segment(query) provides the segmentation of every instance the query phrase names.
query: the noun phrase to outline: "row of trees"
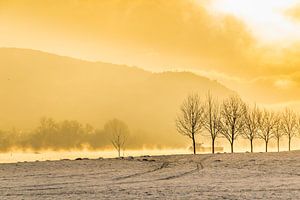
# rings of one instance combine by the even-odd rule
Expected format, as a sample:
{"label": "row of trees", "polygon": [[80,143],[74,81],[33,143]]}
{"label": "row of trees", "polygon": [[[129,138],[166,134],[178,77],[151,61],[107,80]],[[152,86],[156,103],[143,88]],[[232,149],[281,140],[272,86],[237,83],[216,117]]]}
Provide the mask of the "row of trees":
{"label": "row of trees", "polygon": [[56,122],[50,118],[43,118],[40,120],[40,124],[34,133],[30,138],[30,144],[37,148],[57,147],[55,148],[84,148],[85,145],[92,146],[98,148],[97,143],[93,142],[99,134],[102,135],[101,141],[105,138],[111,143],[118,153],[119,158],[121,155],[121,151],[125,151],[125,145],[129,136],[129,129],[127,125],[122,121],[117,119],[113,119],[106,122],[102,131],[96,130],[89,124],[83,125],[76,121],[70,121],[66,120],[61,122]]}
{"label": "row of trees", "polygon": [[116,119],[110,120],[104,124],[103,129],[96,129],[88,124],[84,125],[75,120],[56,121],[51,118],[42,118],[37,127],[33,130],[26,132],[13,129],[9,131],[0,131],[0,151],[7,151],[15,149],[21,149],[44,150],[48,149],[55,150],[59,150],[82,149],[87,147],[92,149],[107,148],[111,145],[117,150],[119,157],[122,150],[124,151],[126,142],[127,142],[129,135],[129,130],[127,126],[123,121]]}
{"label": "row of trees", "polygon": [[205,100],[201,101],[200,96],[196,94],[189,95],[184,101],[180,108],[180,112],[176,119],[176,125],[178,132],[188,137],[192,140],[194,154],[196,154],[196,142],[195,137],[196,135],[205,131],[209,133],[212,144],[212,153],[215,153],[215,142],[218,137],[226,138],[230,144],[232,154],[234,151],[234,143],[239,136],[249,140],[250,146],[250,151],[253,152],[253,141],[256,139],[262,139],[265,143],[265,150],[268,151],[268,144],[271,139],[276,139],[278,151],[281,138],[286,135],[288,139],[288,149],[291,150],[291,143],[293,138],[299,134],[300,136],[300,117],[292,110],[287,108],[282,112],[275,112],[264,108],[262,109],[256,106],[257,105],[250,106],[245,103],[237,96],[231,96],[219,103],[209,92],[206,96]]}

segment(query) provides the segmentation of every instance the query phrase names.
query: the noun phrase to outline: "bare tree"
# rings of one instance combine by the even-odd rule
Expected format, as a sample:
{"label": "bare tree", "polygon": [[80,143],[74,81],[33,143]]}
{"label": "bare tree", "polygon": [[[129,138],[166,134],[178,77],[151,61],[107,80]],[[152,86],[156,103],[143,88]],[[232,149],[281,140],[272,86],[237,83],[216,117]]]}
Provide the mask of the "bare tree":
{"label": "bare tree", "polygon": [[244,116],[246,111],[246,107],[244,102],[237,96],[232,96],[227,99],[223,101],[223,102],[221,110],[221,117],[222,115],[221,122],[221,133],[229,142],[231,146],[231,153],[235,152],[234,151],[234,142],[238,136],[242,133],[244,126]]}
{"label": "bare tree", "polygon": [[110,136],[111,138],[111,142],[115,149],[117,150],[119,158],[121,155],[121,151],[122,149],[124,153],[125,145],[126,144],[129,134],[129,130],[127,126],[124,122],[117,119],[113,119],[105,124],[104,129]]}
{"label": "bare tree", "polygon": [[275,117],[276,118],[275,120],[276,122],[274,126],[274,138],[276,139],[277,145],[277,150],[279,153],[280,149],[280,139],[283,137],[284,133],[282,129],[282,117],[278,112]]}
{"label": "bare tree", "polygon": [[269,112],[271,111],[264,110],[262,113],[262,119],[260,125],[260,130],[258,136],[261,139],[265,141],[265,151],[268,152],[268,144],[270,140],[274,137],[274,131],[275,125],[277,122],[275,118],[275,116],[274,112]]}
{"label": "bare tree", "polygon": [[212,143],[212,152],[214,155],[215,151],[215,141],[221,130],[220,121],[221,117],[220,112],[220,107],[218,103],[212,96],[210,92],[208,92],[205,103],[205,115],[204,126],[205,128],[210,134],[211,139]]}
{"label": "bare tree", "polygon": [[293,136],[294,138],[297,132],[297,123],[296,114],[290,109],[286,108],[284,112],[283,111],[282,122],[282,129],[285,135],[287,135],[288,139],[288,146],[289,152],[291,149],[291,143]]}
{"label": "bare tree", "polygon": [[242,135],[247,139],[250,141],[251,153],[253,152],[253,141],[256,137],[257,138],[258,133],[260,126],[259,128],[261,117],[261,112],[257,106],[255,104],[251,109],[248,105],[247,107],[245,116],[244,121],[245,119],[245,124],[244,131]]}
{"label": "bare tree", "polygon": [[279,113],[277,113],[275,117],[276,118],[276,122],[277,122],[274,127],[274,138],[276,139],[277,145],[277,150],[279,153],[280,149],[280,140],[284,135],[284,133],[282,129],[282,115]]}
{"label": "bare tree", "polygon": [[177,131],[181,134],[188,137],[192,140],[193,146],[193,151],[195,155],[196,153],[196,146],[195,135],[200,133],[201,130],[203,126],[204,121],[204,109],[202,103],[201,105],[200,97],[196,94],[192,94],[187,97],[183,103],[180,108],[180,112],[176,119],[176,123]]}

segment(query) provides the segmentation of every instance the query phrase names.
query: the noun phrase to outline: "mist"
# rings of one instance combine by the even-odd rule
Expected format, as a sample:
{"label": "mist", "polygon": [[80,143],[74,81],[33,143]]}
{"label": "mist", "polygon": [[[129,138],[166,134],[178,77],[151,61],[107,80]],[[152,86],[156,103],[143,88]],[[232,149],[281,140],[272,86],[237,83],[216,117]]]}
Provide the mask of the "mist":
{"label": "mist", "polygon": [[[7,152],[13,150],[19,150],[24,151],[31,150],[35,151],[46,150],[60,151],[61,150],[80,150],[84,149],[95,150],[102,150],[113,149],[111,142],[111,137],[104,128],[100,129],[96,129],[92,126],[88,124],[82,124],[75,120],[70,120],[56,121],[51,118],[44,118],[39,119],[41,120],[33,130],[25,131],[15,128],[8,131],[0,131],[0,152]],[[147,149],[176,148],[186,148],[186,139],[179,140],[176,136],[168,139],[164,137],[158,138],[156,136],[152,136],[142,131],[130,131],[130,135],[126,144],[126,148],[131,150],[147,148]]]}
{"label": "mist", "polygon": [[[44,117],[39,120],[34,129],[25,131],[21,129],[15,128],[8,130],[0,130],[0,153],[15,152],[26,152],[30,151],[35,152],[54,151],[52,152],[69,151],[114,151],[114,148],[111,142],[112,136],[104,129],[105,125],[101,128],[97,129],[89,124],[83,124],[75,120],[65,120],[59,121],[51,118]],[[186,153],[190,151],[188,149],[191,145],[190,140],[182,136],[176,132],[170,137],[158,137],[141,130],[133,130],[129,128],[129,136],[125,146],[125,151],[138,150],[158,150],[165,151],[177,149],[186,149]],[[240,136],[235,145],[237,152],[244,152],[249,151],[249,141]],[[204,130],[200,136],[197,136],[197,142],[202,143],[206,146],[211,146],[211,140],[209,134]],[[223,147],[225,152],[230,150],[230,145],[225,138],[219,137],[216,141],[216,145]],[[262,140],[256,139],[254,142],[254,152],[264,151],[265,144]],[[288,139],[283,137],[281,140],[281,150],[287,150]],[[271,151],[277,151],[276,140],[271,140],[269,146]],[[295,138],[291,147],[296,149],[299,139]]]}

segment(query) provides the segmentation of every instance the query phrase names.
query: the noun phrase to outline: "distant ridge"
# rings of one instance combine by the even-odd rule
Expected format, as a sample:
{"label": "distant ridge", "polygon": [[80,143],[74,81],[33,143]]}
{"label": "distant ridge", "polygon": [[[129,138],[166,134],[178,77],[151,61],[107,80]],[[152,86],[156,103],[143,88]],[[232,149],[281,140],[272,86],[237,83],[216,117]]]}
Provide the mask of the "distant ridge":
{"label": "distant ridge", "polygon": [[[5,48],[0,48],[0,129],[13,127],[28,128],[34,127],[42,116],[52,117],[57,120],[74,119],[84,123],[89,123],[96,127],[101,127],[108,120],[112,118],[119,118],[128,123],[135,140],[155,145],[165,144],[170,145],[182,145],[183,138],[175,133],[174,120],[180,104],[187,94],[194,92],[204,94],[209,90],[220,98],[227,96],[233,92],[216,81],[188,72],[170,72],[154,73],[134,67],[98,62],[91,62],[29,49]],[[155,139],[160,134],[160,143]]]}

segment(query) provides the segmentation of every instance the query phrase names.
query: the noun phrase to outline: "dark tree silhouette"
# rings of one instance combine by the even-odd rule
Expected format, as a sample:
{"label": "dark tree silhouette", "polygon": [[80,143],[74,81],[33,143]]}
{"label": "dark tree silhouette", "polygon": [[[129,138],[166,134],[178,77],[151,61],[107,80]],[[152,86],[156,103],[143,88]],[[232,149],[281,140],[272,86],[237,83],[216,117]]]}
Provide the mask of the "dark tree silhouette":
{"label": "dark tree silhouette", "polygon": [[177,117],[176,119],[176,123],[177,131],[181,134],[188,137],[192,140],[194,154],[196,154],[196,146],[195,135],[199,134],[203,126],[204,122],[204,109],[202,103],[201,105],[200,97],[196,94],[192,94],[194,95],[189,95],[185,101],[184,99],[184,101],[180,108],[180,112]]}
{"label": "dark tree silhouette", "polygon": [[278,123],[275,123],[274,128],[274,138],[276,139],[277,145],[277,150],[279,153],[280,149],[280,139],[283,137],[284,133],[282,127],[282,117],[278,112],[275,117],[276,119],[274,120]]}
{"label": "dark tree silhouette", "polygon": [[291,149],[291,143],[293,136],[294,138],[297,132],[297,123],[296,114],[290,109],[286,108],[284,112],[283,111],[282,120],[282,129],[284,133],[288,138],[288,146],[289,152]]}
{"label": "dark tree silhouette", "polygon": [[262,112],[262,116],[260,126],[260,130],[258,136],[261,139],[265,141],[265,151],[268,152],[268,144],[270,140],[274,137],[274,129],[277,122],[275,116],[274,112],[270,112],[270,111],[265,110]]}
{"label": "dark tree silhouette", "polygon": [[110,135],[111,140],[110,138],[112,144],[117,151],[119,158],[121,155],[121,150],[123,150],[124,152],[125,147],[129,134],[129,130],[127,126],[124,122],[117,119],[113,119],[105,124],[104,129],[105,132]]}
{"label": "dark tree silhouette", "polygon": [[258,137],[257,136],[260,126],[261,116],[261,111],[257,107],[255,104],[252,109],[248,106],[247,106],[244,121],[245,119],[245,124],[244,130],[242,135],[247,139],[250,141],[250,145],[251,153],[253,152],[253,140]]}
{"label": "dark tree silhouette", "polygon": [[235,152],[234,151],[234,142],[238,136],[242,133],[244,126],[244,118],[246,110],[246,107],[244,102],[237,96],[232,96],[227,99],[223,101],[223,102],[221,110],[221,117],[222,115],[221,122],[221,133],[229,142],[231,146],[231,153]]}
{"label": "dark tree silhouette", "polygon": [[221,118],[220,111],[220,107],[218,103],[213,97],[210,92],[208,92],[205,103],[205,114],[204,125],[205,129],[209,132],[211,138],[212,146],[212,152],[214,155],[215,151],[215,141],[221,130],[220,122]]}

